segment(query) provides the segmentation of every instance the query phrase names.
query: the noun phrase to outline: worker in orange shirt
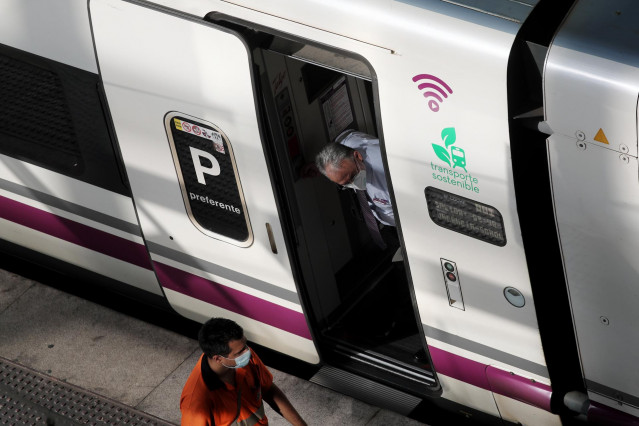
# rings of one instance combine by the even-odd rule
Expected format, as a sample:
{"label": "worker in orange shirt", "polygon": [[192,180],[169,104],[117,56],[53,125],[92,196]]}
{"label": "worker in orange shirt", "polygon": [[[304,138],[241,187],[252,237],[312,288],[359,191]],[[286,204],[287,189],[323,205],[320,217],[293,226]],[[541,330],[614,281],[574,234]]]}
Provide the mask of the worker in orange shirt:
{"label": "worker in orange shirt", "polygon": [[305,426],[306,422],[300,416],[281,390],[273,382],[273,376],[256,354],[246,344],[247,340],[241,327],[233,321],[223,318],[212,318],[203,325],[198,336],[199,343],[203,353],[190,375],[183,389],[180,402],[180,409],[182,413],[181,426],[268,425],[268,420],[265,415],[263,400],[292,424]]}

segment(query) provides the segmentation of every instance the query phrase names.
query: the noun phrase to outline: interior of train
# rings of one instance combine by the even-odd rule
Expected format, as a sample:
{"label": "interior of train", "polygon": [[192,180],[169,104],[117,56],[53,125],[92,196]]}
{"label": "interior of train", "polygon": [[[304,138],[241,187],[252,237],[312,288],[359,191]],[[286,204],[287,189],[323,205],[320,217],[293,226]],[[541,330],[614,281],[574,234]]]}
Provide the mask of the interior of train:
{"label": "interior of train", "polygon": [[298,279],[312,324],[321,355],[328,362],[418,393],[435,384],[412,295],[412,290],[403,260],[393,261],[400,245],[396,227],[386,226],[381,229],[388,248],[381,250],[372,241],[362,216],[354,190],[344,190],[312,170],[316,153],[344,130],[351,129],[377,136],[379,125],[375,111],[373,75],[366,62],[343,54],[228,22],[224,17],[215,16],[210,19],[241,33],[252,51],[257,92],[264,122],[263,137],[271,146],[271,170],[285,198],[280,204],[288,209],[295,247],[289,247],[295,254],[302,274]]}

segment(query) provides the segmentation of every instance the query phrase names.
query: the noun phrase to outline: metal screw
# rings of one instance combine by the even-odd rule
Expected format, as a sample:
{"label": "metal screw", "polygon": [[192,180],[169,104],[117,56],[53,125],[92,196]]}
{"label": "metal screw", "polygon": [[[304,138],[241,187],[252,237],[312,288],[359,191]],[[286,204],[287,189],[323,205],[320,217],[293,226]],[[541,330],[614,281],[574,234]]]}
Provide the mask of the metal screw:
{"label": "metal screw", "polygon": [[586,143],[582,141],[578,141],[576,144],[579,150],[585,150],[587,146],[587,144]]}
{"label": "metal screw", "polygon": [[625,164],[629,164],[629,160],[630,161],[628,156],[624,154],[621,154],[619,158],[621,158],[619,159],[625,163]]}
{"label": "metal screw", "polygon": [[610,323],[609,319],[607,317],[603,316],[600,317],[600,322],[605,325],[608,326]]}
{"label": "metal screw", "polygon": [[578,130],[575,134],[578,140],[582,141],[585,140],[586,136],[584,132],[580,130]]}
{"label": "metal screw", "polygon": [[628,146],[624,144],[620,144],[620,151],[627,154],[629,151],[629,150]]}

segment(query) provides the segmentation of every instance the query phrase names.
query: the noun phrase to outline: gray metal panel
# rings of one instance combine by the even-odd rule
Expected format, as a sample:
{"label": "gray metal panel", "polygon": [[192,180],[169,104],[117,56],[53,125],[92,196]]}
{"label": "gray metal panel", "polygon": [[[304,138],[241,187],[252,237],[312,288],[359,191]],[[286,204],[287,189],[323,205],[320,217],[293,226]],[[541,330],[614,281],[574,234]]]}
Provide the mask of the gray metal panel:
{"label": "gray metal panel", "polygon": [[639,408],[639,397],[627,393],[601,384],[590,380],[586,380],[586,384],[589,391],[594,392],[615,400],[621,403],[633,405],[635,407]]}
{"label": "gray metal panel", "polygon": [[639,55],[637,55],[637,47],[639,43],[639,34],[637,30],[637,21],[639,17],[639,3],[635,0],[609,0],[605,1],[579,1],[572,11],[553,42],[553,46],[559,46],[628,65],[639,66]]}
{"label": "gray metal panel", "polygon": [[639,249],[639,224],[636,219],[639,208],[637,117],[637,102],[639,90],[639,34],[637,30],[639,2],[632,0],[581,1],[577,2],[562,25],[549,49],[544,76],[544,102],[547,123],[554,133],[548,140],[556,218],[583,375],[589,392],[605,397],[598,401],[615,408],[615,404],[639,405],[639,373],[636,367],[639,330],[636,326],[639,298],[637,253]]}
{"label": "gray metal panel", "polygon": [[639,265],[636,260],[639,249],[639,224],[636,219],[639,208],[638,162],[636,158],[621,155],[598,142],[581,142],[577,144],[574,139],[554,133],[549,139],[549,149],[556,216],[584,379],[589,390],[621,402],[639,403],[639,370],[636,369],[639,337],[637,318]]}

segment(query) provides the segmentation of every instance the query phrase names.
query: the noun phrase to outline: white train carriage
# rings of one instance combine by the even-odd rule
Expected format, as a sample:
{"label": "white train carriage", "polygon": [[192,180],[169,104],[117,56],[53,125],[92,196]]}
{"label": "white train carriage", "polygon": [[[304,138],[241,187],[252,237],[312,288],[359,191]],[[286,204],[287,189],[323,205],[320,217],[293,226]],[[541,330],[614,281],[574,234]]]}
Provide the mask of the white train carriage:
{"label": "white train carriage", "polygon": [[[408,415],[425,400],[482,421],[556,425],[576,417],[593,422],[639,423],[639,372],[634,368],[639,333],[636,329],[638,226],[637,104],[639,81],[636,23],[639,5],[631,1],[470,0],[274,1],[230,0],[4,0],[0,5],[0,233],[3,250],[61,268],[82,271],[136,297],[165,301],[182,316],[202,322],[212,316],[230,317],[243,325],[250,340],[319,367],[314,381]],[[401,249],[378,250],[373,244],[352,191],[343,191],[321,176],[308,176],[307,165],[319,150],[345,129],[357,129],[380,139],[397,227],[384,230]]]}

